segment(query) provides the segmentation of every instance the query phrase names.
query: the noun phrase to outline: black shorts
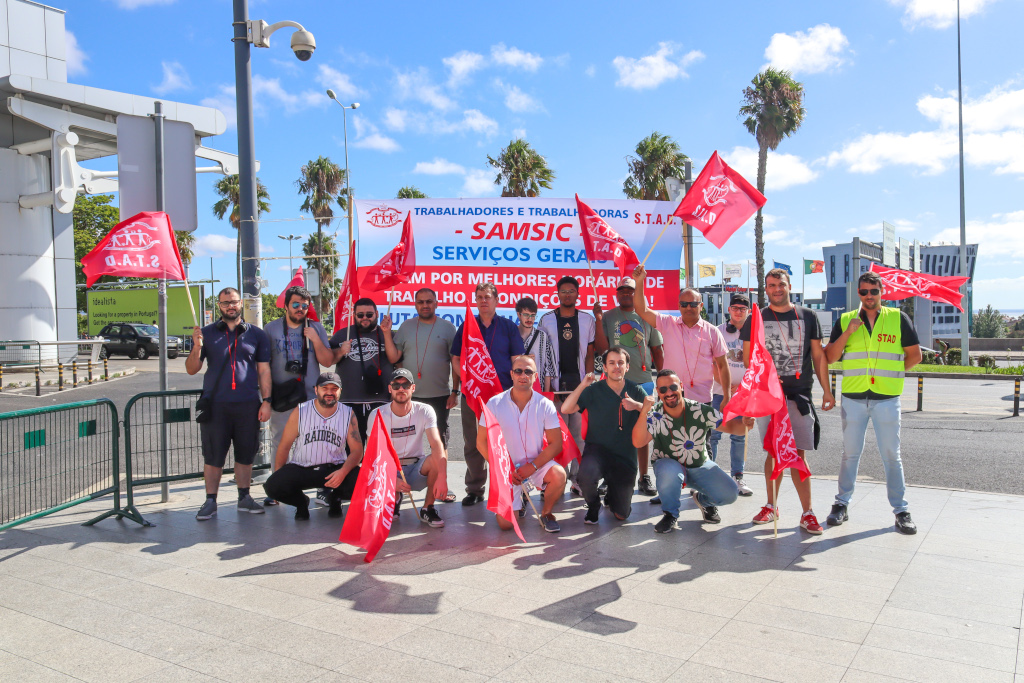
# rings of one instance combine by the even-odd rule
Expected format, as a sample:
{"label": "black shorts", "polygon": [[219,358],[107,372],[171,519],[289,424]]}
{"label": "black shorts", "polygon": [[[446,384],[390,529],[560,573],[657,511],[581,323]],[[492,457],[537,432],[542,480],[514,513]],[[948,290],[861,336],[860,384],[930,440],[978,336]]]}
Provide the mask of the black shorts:
{"label": "black shorts", "polygon": [[258,417],[261,403],[257,402],[214,402],[212,406],[212,416],[209,421],[200,423],[203,456],[206,465],[220,468],[224,467],[229,448],[233,443],[235,464],[252,465],[259,450],[261,424]]}

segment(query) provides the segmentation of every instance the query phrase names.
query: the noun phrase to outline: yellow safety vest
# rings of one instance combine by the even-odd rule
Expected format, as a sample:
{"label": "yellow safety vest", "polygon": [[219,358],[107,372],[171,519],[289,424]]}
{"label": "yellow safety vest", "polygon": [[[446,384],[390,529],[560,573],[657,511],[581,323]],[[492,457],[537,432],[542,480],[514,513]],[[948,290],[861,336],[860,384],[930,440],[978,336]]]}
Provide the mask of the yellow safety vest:
{"label": "yellow safety vest", "polygon": [[[905,376],[904,353],[901,341],[901,311],[895,308],[881,307],[869,336],[867,325],[863,325],[847,340],[842,360],[843,370],[842,393],[849,394],[872,392],[888,396],[902,395]],[[841,315],[842,330],[846,330],[859,311],[854,310]]]}

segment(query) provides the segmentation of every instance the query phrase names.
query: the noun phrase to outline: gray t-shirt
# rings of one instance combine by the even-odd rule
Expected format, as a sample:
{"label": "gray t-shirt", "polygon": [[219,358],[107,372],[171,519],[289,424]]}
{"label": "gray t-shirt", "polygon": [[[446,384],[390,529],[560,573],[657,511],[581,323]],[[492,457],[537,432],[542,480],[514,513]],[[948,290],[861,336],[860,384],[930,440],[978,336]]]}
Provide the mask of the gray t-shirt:
{"label": "gray t-shirt", "polygon": [[413,374],[416,387],[414,394],[415,398],[433,398],[451,395],[451,358],[450,349],[456,335],[456,329],[453,324],[439,317],[432,323],[425,323],[417,316],[404,321],[394,334],[393,339],[397,348],[403,355],[399,365],[410,370]]}
{"label": "gray t-shirt", "polygon": [[[290,373],[284,369],[288,360],[301,360],[303,340],[307,348],[308,358],[305,379],[308,400],[315,398],[315,384],[321,370],[312,343],[304,337],[302,327],[290,328],[283,317],[270,322],[264,327],[264,331],[269,339],[271,347],[271,357],[270,366],[273,383],[281,383],[298,377],[300,373]],[[315,330],[324,346],[328,346],[328,338],[325,330],[321,323],[307,320],[309,326]]]}
{"label": "gray t-shirt", "polygon": [[661,333],[646,322],[635,312],[625,312],[617,307],[603,314],[602,323],[605,334],[610,346],[622,346],[629,354],[629,369],[625,378],[637,384],[651,383],[654,366],[651,349],[664,345]]}

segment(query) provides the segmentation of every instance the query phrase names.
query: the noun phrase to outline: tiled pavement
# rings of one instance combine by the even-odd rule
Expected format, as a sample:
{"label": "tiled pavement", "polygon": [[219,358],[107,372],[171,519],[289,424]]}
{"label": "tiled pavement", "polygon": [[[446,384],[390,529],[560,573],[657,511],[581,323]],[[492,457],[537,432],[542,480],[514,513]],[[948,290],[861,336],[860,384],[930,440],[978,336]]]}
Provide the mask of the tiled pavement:
{"label": "tiled pavement", "polygon": [[[890,682],[895,681],[1024,681],[1024,657],[1020,638],[1024,579],[1024,498],[922,488],[907,493],[920,534],[908,537],[895,533],[882,485],[861,482],[847,524],[811,538],[796,527],[798,506],[791,484],[783,485],[780,536],[748,522],[763,501],[762,492],[721,510],[722,525],[701,525],[693,504],[685,499],[680,530],[664,536],[652,532],[659,511],[637,495],[631,520],[621,525],[604,514],[598,527],[583,526],[580,500],[566,500],[559,515],[562,534],[544,534],[529,516],[523,524],[526,545],[499,530],[482,506],[440,505],[446,529],[428,529],[405,506],[377,560],[366,566],[362,552],[336,543],[339,522],[318,511],[309,522],[294,522],[291,509],[279,506],[260,516],[236,514],[233,487],[224,485],[219,517],[202,524],[193,519],[203,493],[195,481],[172,488],[172,501],[164,506],[143,495],[141,509],[157,526],[149,528],[108,520],[88,529],[77,525],[110,502],[98,501],[0,533],[0,681],[370,681],[557,680]],[[836,482],[816,478],[813,494],[821,517],[827,513]],[[462,463],[451,463],[450,482],[461,481]]]}

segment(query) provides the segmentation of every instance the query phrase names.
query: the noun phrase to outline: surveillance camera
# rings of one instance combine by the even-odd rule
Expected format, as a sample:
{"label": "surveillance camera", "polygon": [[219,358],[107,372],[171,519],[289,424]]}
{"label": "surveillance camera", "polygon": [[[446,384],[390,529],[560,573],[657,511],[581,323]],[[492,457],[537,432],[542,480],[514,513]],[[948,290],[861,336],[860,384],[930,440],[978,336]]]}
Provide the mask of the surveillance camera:
{"label": "surveillance camera", "polygon": [[298,30],[291,36],[291,47],[297,58],[301,61],[308,61],[312,56],[316,48],[316,44],[313,34],[304,30]]}

